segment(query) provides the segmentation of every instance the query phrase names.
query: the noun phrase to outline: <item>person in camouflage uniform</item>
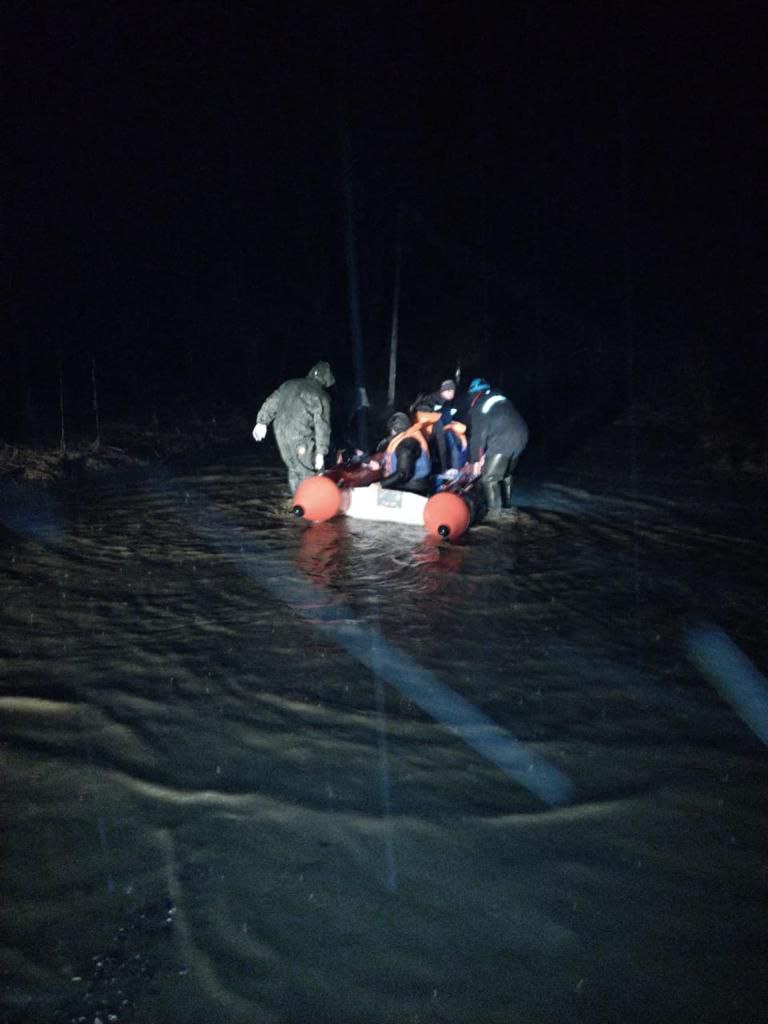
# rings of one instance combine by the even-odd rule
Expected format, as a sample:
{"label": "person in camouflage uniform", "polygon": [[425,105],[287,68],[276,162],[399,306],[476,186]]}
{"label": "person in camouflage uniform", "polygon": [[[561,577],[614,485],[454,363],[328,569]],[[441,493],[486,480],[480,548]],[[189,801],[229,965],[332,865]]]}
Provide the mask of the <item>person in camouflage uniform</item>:
{"label": "person in camouflage uniform", "polygon": [[305,378],[287,380],[267,398],[259,410],[252,437],[259,442],[266,436],[268,425],[272,423],[279,452],[288,471],[289,485],[293,494],[305,478],[323,469],[330,442],[331,422],[331,402],[327,389],[335,383],[329,363],[322,361],[313,366]]}

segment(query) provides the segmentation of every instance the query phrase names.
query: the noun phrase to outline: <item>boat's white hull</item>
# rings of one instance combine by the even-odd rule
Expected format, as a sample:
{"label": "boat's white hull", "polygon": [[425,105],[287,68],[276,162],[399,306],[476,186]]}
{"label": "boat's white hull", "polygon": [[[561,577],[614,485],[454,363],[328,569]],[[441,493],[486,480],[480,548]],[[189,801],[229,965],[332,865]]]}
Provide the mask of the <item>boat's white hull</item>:
{"label": "boat's white hull", "polygon": [[407,492],[382,488],[377,482],[364,487],[355,487],[347,489],[343,492],[342,511],[349,517],[363,520],[410,525],[424,526],[424,510],[428,501],[427,497]]}

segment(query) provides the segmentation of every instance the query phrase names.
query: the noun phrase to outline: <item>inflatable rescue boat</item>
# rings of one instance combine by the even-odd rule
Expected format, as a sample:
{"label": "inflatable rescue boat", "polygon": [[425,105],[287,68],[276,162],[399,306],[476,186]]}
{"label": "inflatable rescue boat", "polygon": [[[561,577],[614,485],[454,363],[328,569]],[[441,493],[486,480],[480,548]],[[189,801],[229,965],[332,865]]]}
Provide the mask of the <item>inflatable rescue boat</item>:
{"label": "inflatable rescue boat", "polygon": [[435,538],[457,540],[478,516],[480,488],[478,477],[462,470],[455,479],[445,483],[432,495],[428,496],[408,491],[382,488],[379,484],[384,469],[373,461],[366,463],[342,464],[319,475],[304,479],[295,493],[292,513],[313,523],[324,522],[340,514],[363,520],[409,525],[423,525]]}

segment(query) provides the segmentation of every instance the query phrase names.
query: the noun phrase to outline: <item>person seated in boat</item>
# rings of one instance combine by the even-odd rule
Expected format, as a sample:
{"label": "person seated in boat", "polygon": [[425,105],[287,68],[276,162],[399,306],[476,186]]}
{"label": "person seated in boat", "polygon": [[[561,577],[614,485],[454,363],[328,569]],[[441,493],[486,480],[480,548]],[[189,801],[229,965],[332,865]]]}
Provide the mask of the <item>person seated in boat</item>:
{"label": "person seated in boat", "polygon": [[437,475],[445,474],[449,470],[462,468],[466,461],[466,430],[463,424],[455,422],[456,408],[454,402],[456,394],[456,385],[452,379],[445,379],[437,390],[427,395],[420,395],[411,406],[411,411],[415,413],[416,417],[431,423],[429,434],[430,448]]}
{"label": "person seated in boat", "polygon": [[436,456],[435,460],[437,475],[444,475],[448,473],[454,475],[468,463],[469,448],[466,425],[458,420],[452,419],[447,422],[439,421],[434,424],[432,434]]}
{"label": "person seated in boat", "polygon": [[429,492],[432,466],[428,440],[431,424],[422,420],[412,423],[409,417],[404,412],[395,412],[387,423],[388,435],[379,445],[379,449],[384,455],[384,476],[381,482],[382,488],[404,490],[425,494]]}

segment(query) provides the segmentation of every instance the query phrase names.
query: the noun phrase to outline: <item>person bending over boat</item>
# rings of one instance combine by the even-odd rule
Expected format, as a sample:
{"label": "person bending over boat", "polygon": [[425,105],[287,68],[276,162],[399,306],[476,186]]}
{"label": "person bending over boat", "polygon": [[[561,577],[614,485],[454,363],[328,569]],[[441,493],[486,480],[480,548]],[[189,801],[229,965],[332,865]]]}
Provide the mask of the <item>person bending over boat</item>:
{"label": "person bending over boat", "polygon": [[329,449],[331,426],[331,404],[328,390],[335,382],[329,363],[322,361],[312,367],[306,377],[286,381],[265,400],[258,413],[253,432],[254,440],[261,441],[266,436],[268,425],[272,423],[280,455],[288,471],[289,485],[293,494],[303,479],[324,468],[325,458]]}
{"label": "person bending over boat", "polygon": [[519,458],[527,445],[529,433],[526,422],[508,398],[482,378],[475,378],[470,384],[467,392],[470,460],[482,474],[482,483],[489,514],[496,515],[503,508],[511,508],[511,496],[513,473]]}
{"label": "person bending over boat", "polygon": [[382,488],[395,489],[425,493],[429,492],[432,463],[429,451],[428,438],[431,423],[421,422],[412,423],[406,413],[396,412],[390,418],[387,425],[389,435],[379,444],[379,450],[383,450],[385,456],[384,465],[385,476],[381,481]]}

